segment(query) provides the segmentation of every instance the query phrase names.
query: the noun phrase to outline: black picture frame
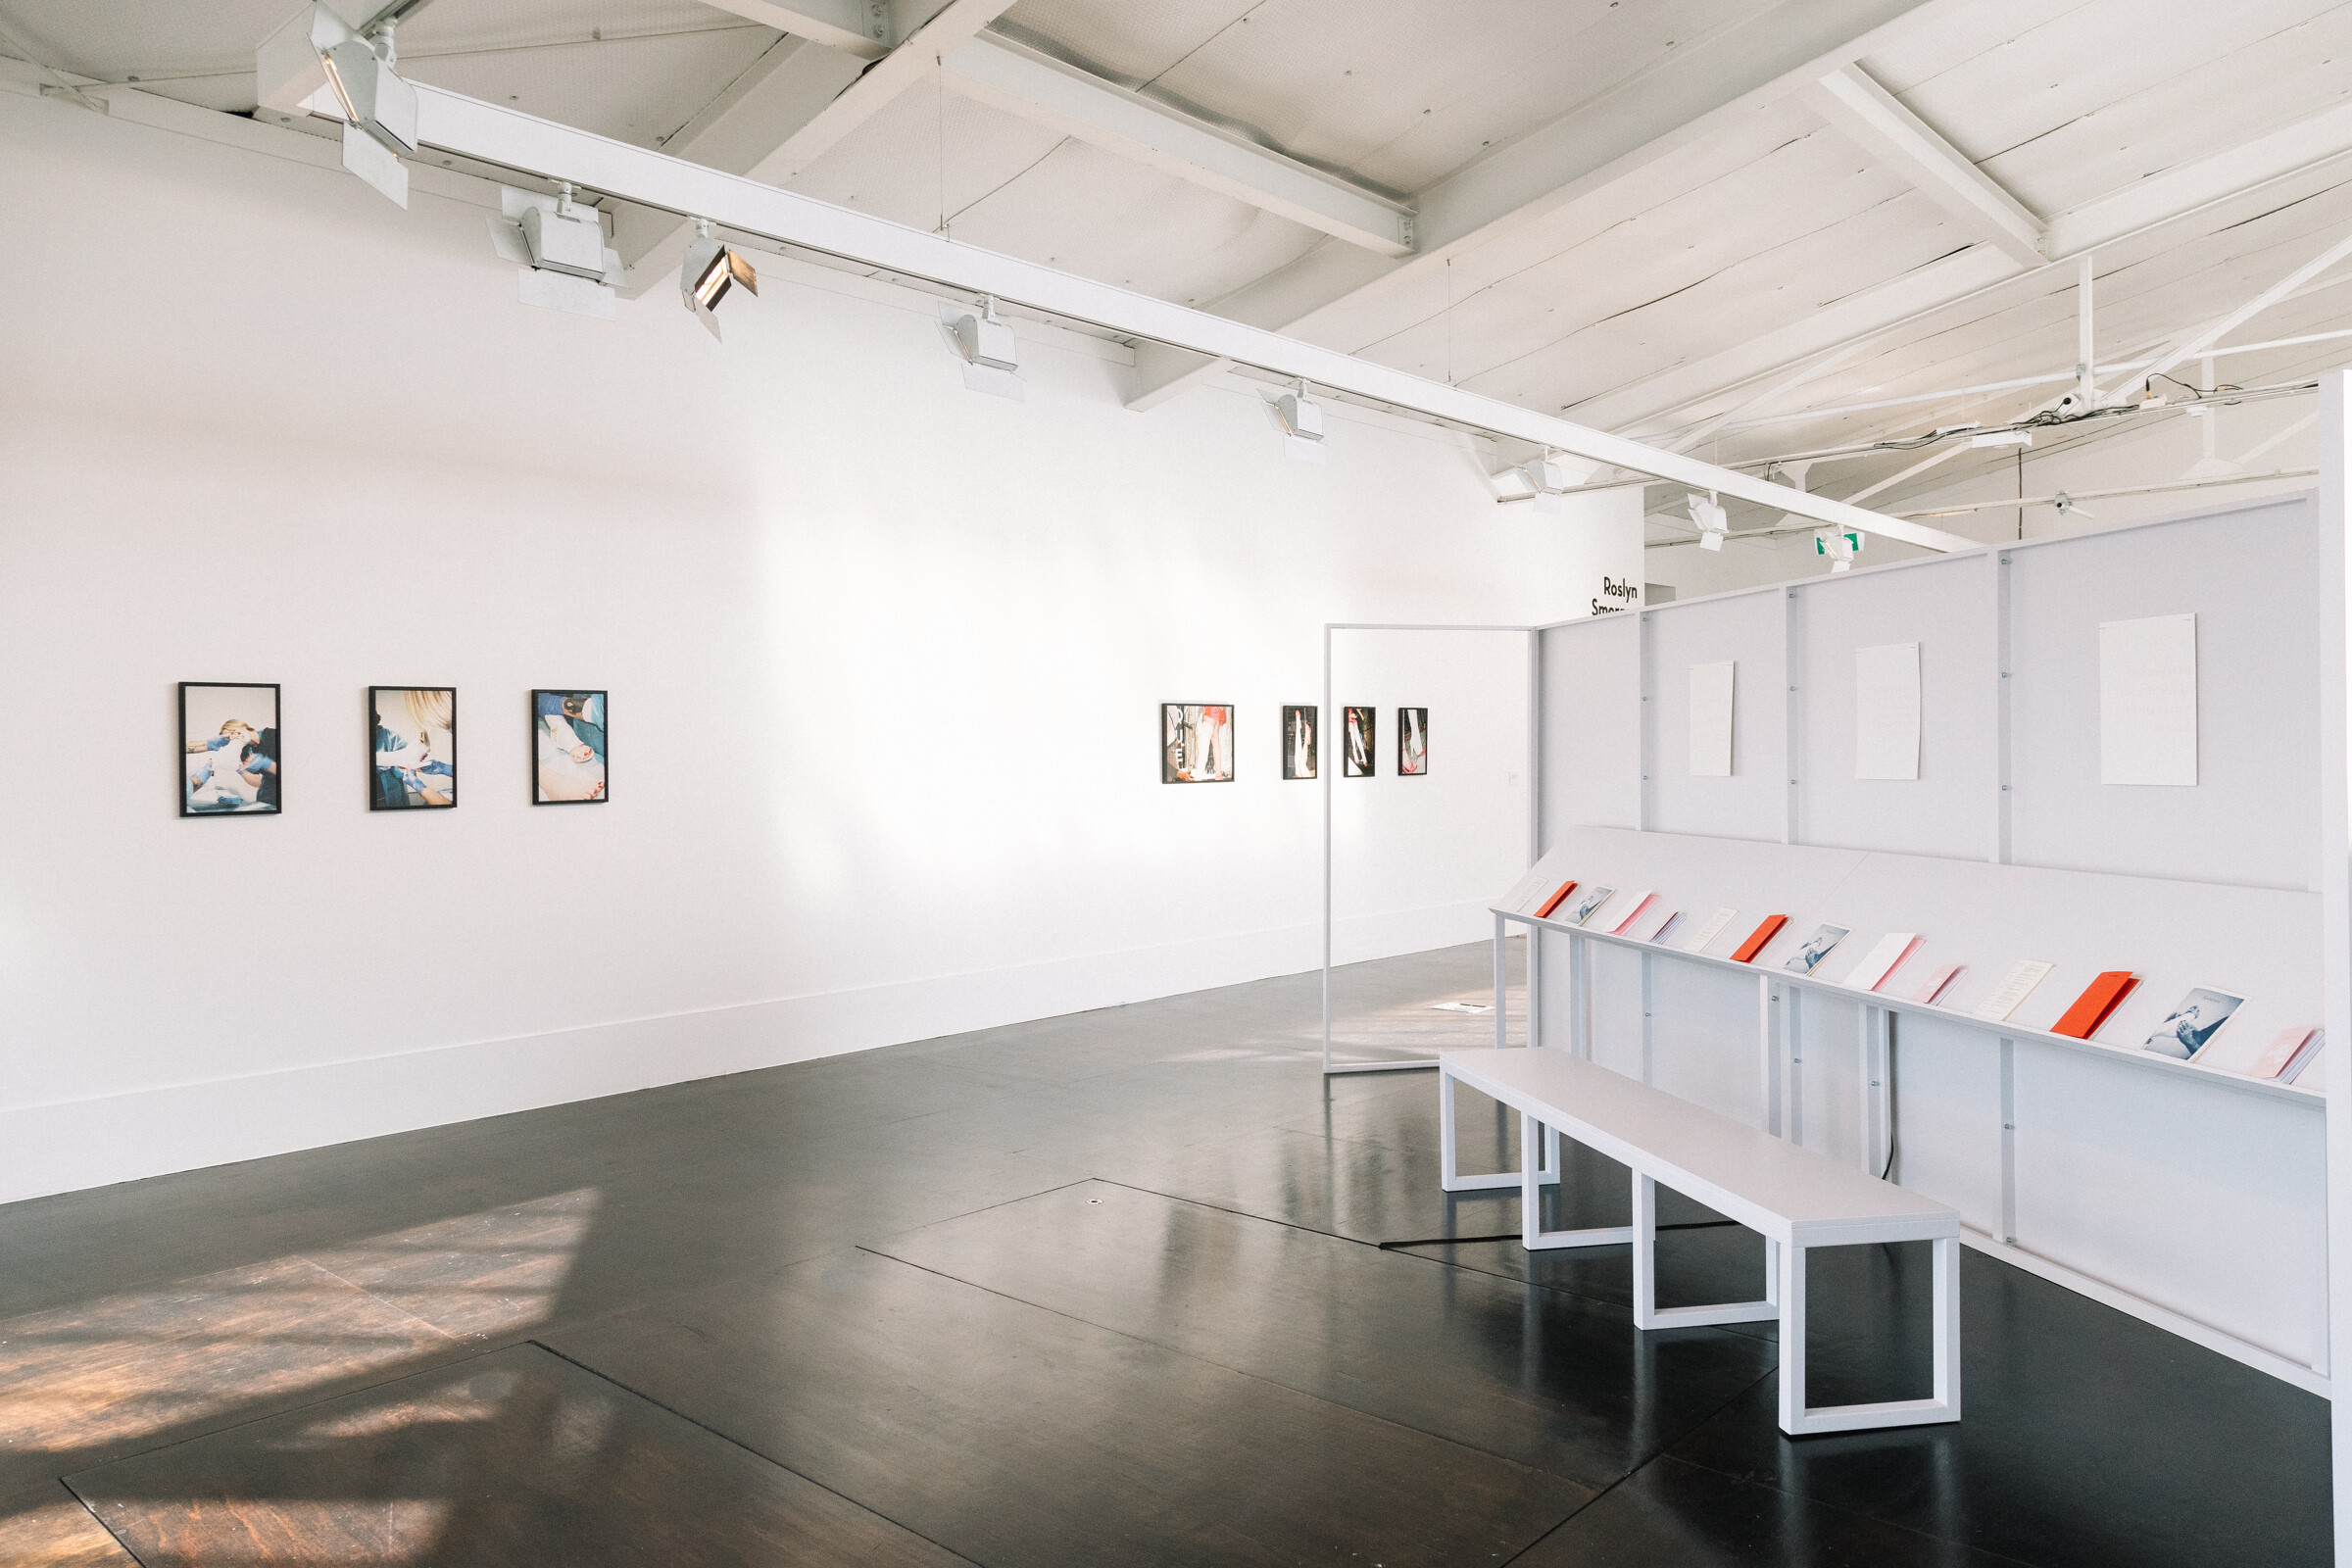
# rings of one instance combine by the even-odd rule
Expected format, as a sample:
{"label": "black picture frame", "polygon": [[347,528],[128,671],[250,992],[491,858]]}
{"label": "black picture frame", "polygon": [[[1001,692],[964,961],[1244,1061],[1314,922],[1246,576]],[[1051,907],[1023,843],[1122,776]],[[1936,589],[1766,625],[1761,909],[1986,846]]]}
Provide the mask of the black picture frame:
{"label": "black picture frame", "polygon": [[1281,746],[1283,761],[1282,777],[1286,780],[1312,780],[1318,776],[1320,732],[1318,707],[1313,705],[1285,705],[1282,709],[1282,727]]}
{"label": "black picture frame", "polygon": [[[568,688],[559,689],[534,688],[531,693],[528,739],[530,752],[527,764],[533,806],[562,806],[603,804],[610,802],[609,692],[603,689]],[[583,786],[590,774],[570,772],[563,760],[546,756],[541,739],[551,717],[562,719],[578,741],[595,752],[592,794],[568,794],[562,791]],[[559,792],[550,794],[551,784]]]}
{"label": "black picture frame", "polygon": [[1344,709],[1343,762],[1343,777],[1371,777],[1376,775],[1377,741],[1377,709],[1370,707],[1349,706]]}
{"label": "black picture frame", "polygon": [[1428,775],[1430,763],[1428,745],[1428,708],[1401,707],[1397,710],[1396,771],[1398,777],[1422,777]]}
{"label": "black picture frame", "polygon": [[[1159,705],[1159,747],[1162,784],[1233,783],[1236,773],[1234,704],[1164,702]],[[1203,743],[1198,726],[1211,714],[1220,715],[1209,738]],[[1222,742],[1223,771],[1216,770],[1219,738]]]}
{"label": "black picture frame", "polygon": [[[275,816],[283,811],[283,768],[280,686],[276,683],[237,682],[181,682],[177,684],[178,740],[177,815],[184,817]],[[211,723],[210,710],[217,705],[203,695],[216,692],[267,692],[268,724],[253,725],[251,715],[234,714],[201,742],[190,745],[190,693],[199,693],[200,724]],[[225,797],[220,788],[196,781],[190,760],[201,750],[213,761],[230,743],[239,746],[238,776],[231,787],[242,804],[199,806],[196,797],[207,794],[216,803]],[[241,720],[253,734],[252,740],[222,741],[229,723]]]}
{"label": "black picture frame", "polygon": [[[455,809],[459,802],[457,689],[452,686],[368,686],[366,707],[368,765],[367,769],[369,811]],[[384,766],[384,756],[409,753],[425,759],[419,766]],[[401,707],[394,715],[404,727],[396,730],[384,723],[383,710],[388,692]],[[446,734],[446,759],[428,738],[436,728]],[[445,704],[409,704],[410,693],[446,700]],[[417,726],[418,741],[413,745],[406,740],[411,725]],[[448,719],[445,727],[425,721],[444,716]]]}

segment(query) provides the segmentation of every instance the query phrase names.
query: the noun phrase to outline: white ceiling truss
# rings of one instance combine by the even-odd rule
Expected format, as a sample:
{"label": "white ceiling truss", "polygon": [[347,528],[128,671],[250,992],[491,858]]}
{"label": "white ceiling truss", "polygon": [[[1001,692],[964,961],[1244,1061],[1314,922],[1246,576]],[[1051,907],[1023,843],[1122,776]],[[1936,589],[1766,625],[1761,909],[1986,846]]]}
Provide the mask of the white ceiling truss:
{"label": "white ceiling truss", "polygon": [[[2352,294],[2324,256],[2352,229],[2352,0],[439,0],[400,24],[402,71],[427,84],[1169,302],[1491,400],[1730,466],[1793,451],[1867,449],[1954,421],[2007,422],[2054,401],[2090,344],[2107,393],[2189,368],[2259,309],[2261,346],[2230,349],[2237,382],[2280,384],[2351,358]],[[253,110],[250,50],[292,0],[0,0],[0,49],[49,67],[63,91],[119,83],[232,115]],[[615,243],[639,291],[674,269],[685,231],[675,212],[616,199]],[[1869,489],[1886,505],[1995,461],[1979,455],[1902,476],[1927,454],[1883,449],[1840,460],[1838,490]],[[1145,337],[1126,400],[1146,411],[1225,370],[1227,357]],[[333,0],[352,22],[382,0]]]}

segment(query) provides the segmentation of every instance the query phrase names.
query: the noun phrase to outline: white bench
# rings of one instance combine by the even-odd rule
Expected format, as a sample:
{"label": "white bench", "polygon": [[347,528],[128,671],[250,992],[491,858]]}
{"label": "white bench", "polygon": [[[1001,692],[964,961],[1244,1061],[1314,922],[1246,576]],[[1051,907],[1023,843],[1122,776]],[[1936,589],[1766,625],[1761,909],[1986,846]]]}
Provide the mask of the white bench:
{"label": "white bench", "polygon": [[[1779,1425],[1791,1436],[1955,1421],[1961,1414],[1959,1351],[1959,1214],[1954,1209],[1559,1050],[1518,1048],[1443,1053],[1440,1057],[1441,1177],[1447,1192],[1515,1187],[1522,1192],[1523,1246],[1530,1250],[1632,1244],[1635,1326],[1642,1330],[1779,1320]],[[1806,1249],[1917,1240],[1933,1242],[1934,1396],[1927,1398],[1813,1408],[1805,1404]],[[1661,1308],[1655,1304],[1655,1202],[1658,1182],[1765,1236],[1767,1295],[1762,1301]],[[1631,1225],[1549,1232],[1541,1229],[1541,1186],[1558,1181],[1557,1138],[1562,1135],[1594,1149],[1633,1171]],[[1522,1172],[1463,1177],[1456,1170],[1453,1105],[1458,1081],[1520,1112]]]}

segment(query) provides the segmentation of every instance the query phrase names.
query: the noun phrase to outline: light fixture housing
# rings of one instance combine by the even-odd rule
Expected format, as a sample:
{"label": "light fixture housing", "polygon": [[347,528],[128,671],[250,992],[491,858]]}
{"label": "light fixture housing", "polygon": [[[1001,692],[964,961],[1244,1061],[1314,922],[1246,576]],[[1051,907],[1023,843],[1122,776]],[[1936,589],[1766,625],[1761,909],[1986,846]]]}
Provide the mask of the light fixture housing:
{"label": "light fixture housing", "polygon": [[1700,530],[1698,544],[1706,551],[1720,551],[1729,532],[1728,514],[1713,494],[1703,498],[1695,492],[1687,493],[1687,505],[1691,520]]}
{"label": "light fixture housing", "polygon": [[1850,569],[1862,544],[1862,536],[1857,532],[1841,530],[1818,530],[1814,536],[1817,554],[1830,557],[1830,568],[1832,572],[1842,572]]}
{"label": "light fixture housing", "polygon": [[682,303],[717,340],[722,336],[713,311],[738,284],[755,297],[758,293],[756,270],[743,253],[712,236],[708,220],[696,219],[696,235],[689,243],[678,274]]}
{"label": "light fixture housing", "polygon": [[1995,429],[1975,434],[1970,437],[1969,446],[1974,449],[2016,447],[2032,447],[2034,434],[2029,430],[2019,429]]}
{"label": "light fixture housing", "polygon": [[1520,472],[1534,491],[1532,499],[1534,512],[1540,515],[1564,516],[1568,510],[1565,493],[1569,483],[1564,468],[1547,450],[1544,456],[1524,466]]}
{"label": "light fixture housing", "polygon": [[1326,464],[1326,428],[1322,406],[1311,398],[1304,380],[1273,401],[1273,412],[1285,437],[1285,455],[1295,460],[1319,465]]}
{"label": "light fixture housing", "polygon": [[555,198],[511,187],[501,187],[502,215],[484,215],[497,255],[517,265],[517,293],[521,304],[609,319],[615,314],[615,289],[625,278],[620,257],[607,242],[609,214],[576,205],[568,182]]}
{"label": "light fixture housing", "polygon": [[963,361],[963,380],[967,389],[1017,401],[1025,401],[1025,387],[1018,374],[1017,342],[1012,327],[999,318],[994,296],[984,296],[979,312],[953,302],[943,302],[940,308],[942,326],[956,352]]}
{"label": "light fixture housing", "polygon": [[396,204],[407,207],[409,176],[401,158],[417,150],[417,99],[414,88],[394,72],[393,19],[378,24],[373,39],[362,35],[324,4],[312,0],[266,39],[255,56],[259,107],[288,113],[307,112],[320,87],[330,88],[344,122],[342,161],[347,169]]}

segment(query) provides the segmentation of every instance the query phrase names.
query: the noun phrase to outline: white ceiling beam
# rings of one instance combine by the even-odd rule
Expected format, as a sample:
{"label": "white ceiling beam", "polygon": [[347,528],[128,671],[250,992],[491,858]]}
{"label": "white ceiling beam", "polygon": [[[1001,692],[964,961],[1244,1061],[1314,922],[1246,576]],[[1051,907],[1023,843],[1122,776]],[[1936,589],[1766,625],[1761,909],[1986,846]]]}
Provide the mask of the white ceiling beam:
{"label": "white ceiling beam", "polygon": [[2043,260],[2043,221],[1851,61],[1825,74],[1803,90],[1806,103],[1836,127],[1924,194],[1962,220],[1977,242],[1991,244],[2025,267],[2039,266]]}
{"label": "white ceiling beam", "polygon": [[2352,152],[2352,103],[2344,104],[2280,129],[2137,180],[2111,195],[2053,216],[2047,221],[2047,253],[2052,260],[2067,259],[2251,190],[2260,185]]}
{"label": "white ceiling beam", "polygon": [[[768,52],[778,63],[733,102],[719,105],[708,123],[691,124],[663,149],[721,171],[772,184],[785,184],[900,95],[937,70],[940,58],[965,43],[1011,5],[1012,0],[952,0],[880,60],[869,63],[827,47],[799,47],[782,56]],[[640,215],[624,237],[616,219],[615,241],[629,270],[628,293],[643,293],[678,264],[689,236],[688,224]],[[768,13],[800,15],[796,7],[778,7],[765,0],[717,0],[717,8],[782,27]]]}
{"label": "white ceiling beam", "polygon": [[418,83],[418,142],[440,151],[676,214],[702,216],[727,228],[974,295],[989,295],[1061,318],[1250,366],[1277,375],[1690,486],[1731,495],[1837,527],[1861,530],[1938,552],[1973,549],[1975,542],[1633,441],[1193,309],[968,245],[746,178]]}
{"label": "white ceiling beam", "polygon": [[[1974,0],[1786,0],[1758,7],[1740,23],[1690,42],[1655,68],[1478,160],[1417,195],[1414,254],[1367,274],[1327,247],[1216,302],[1216,312],[1250,323],[1313,337],[1320,318],[1427,271],[1624,181],[1638,179],[1662,159],[1795,93],[1914,27],[1965,8]],[[1220,368],[1209,360],[1139,356],[1139,378],[1127,401],[1137,411],[1152,409]]]}
{"label": "white ceiling beam", "polygon": [[944,85],[959,94],[1382,255],[1400,258],[1411,250],[1411,217],[1405,208],[1001,36],[984,36],[956,48],[942,64]]}
{"label": "white ceiling beam", "polygon": [[2109,400],[2132,381],[2152,381],[2211,348],[2227,333],[2285,298],[2352,254],[2352,235],[2347,235],[2240,306],[2171,342],[2144,369],[2129,372],[2101,395]]}
{"label": "white ceiling beam", "polygon": [[864,60],[878,60],[890,53],[893,44],[891,7],[883,0],[710,0],[713,7]]}
{"label": "white ceiling beam", "polygon": [[[799,36],[781,38],[713,101],[662,143],[664,152],[730,172],[751,173],[786,140],[835,100],[865,69],[861,60]],[[691,228],[670,215],[625,205],[615,215],[613,243],[629,272],[632,295],[664,277],[681,261]]]}

